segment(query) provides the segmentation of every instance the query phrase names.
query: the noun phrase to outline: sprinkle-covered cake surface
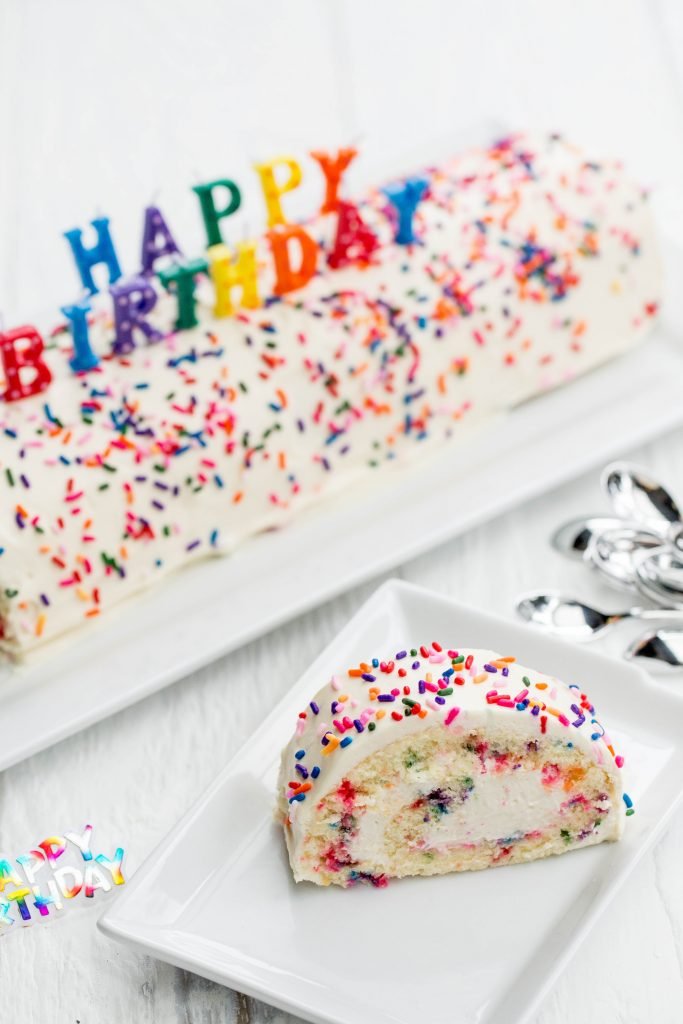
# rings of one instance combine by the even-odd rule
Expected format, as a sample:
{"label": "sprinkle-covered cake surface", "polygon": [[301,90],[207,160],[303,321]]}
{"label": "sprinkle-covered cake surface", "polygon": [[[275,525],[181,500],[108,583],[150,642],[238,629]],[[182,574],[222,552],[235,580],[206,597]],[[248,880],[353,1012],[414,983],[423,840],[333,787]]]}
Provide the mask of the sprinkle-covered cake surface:
{"label": "sprinkle-covered cake surface", "polygon": [[[249,535],[284,523],[300,509],[393,464],[408,465],[434,447],[469,436],[470,428],[536,394],[566,382],[632,346],[645,334],[657,309],[661,281],[646,196],[613,164],[594,164],[556,136],[539,141],[516,137],[423,172],[428,188],[415,214],[415,244],[398,245],[385,191],[372,192],[357,206],[378,244],[363,260],[336,269],[323,261],[304,289],[275,297],[265,272],[263,307],[217,317],[208,280],[198,288],[198,327],[174,332],[175,299],[163,297],[148,318],[161,335],[125,354],[112,354],[112,319],[106,307],[92,314],[91,338],[103,358],[89,373],[68,373],[71,338],[64,330],[54,332],[45,355],[54,379],[48,392],[0,408],[0,649],[16,655],[99,615],[115,603],[195,559],[230,552]],[[332,250],[337,214],[328,214],[307,225],[324,254]],[[267,264],[266,241],[258,253],[259,265]]]}
{"label": "sprinkle-covered cake surface", "polygon": [[295,879],[346,885],[365,880],[383,885],[389,877],[472,869],[523,861],[620,837],[625,817],[633,812],[631,800],[623,791],[620,774],[624,762],[579,683],[566,683],[517,664],[513,656],[432,643],[359,662],[332,678],[299,714],[292,739],[282,754],[278,800]]}

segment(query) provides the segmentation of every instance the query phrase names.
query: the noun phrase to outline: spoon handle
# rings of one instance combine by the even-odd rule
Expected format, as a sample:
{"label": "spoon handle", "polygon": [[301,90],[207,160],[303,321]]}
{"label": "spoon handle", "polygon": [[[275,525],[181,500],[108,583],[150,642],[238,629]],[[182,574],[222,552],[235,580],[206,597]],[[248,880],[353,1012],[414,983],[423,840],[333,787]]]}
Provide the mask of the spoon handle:
{"label": "spoon handle", "polygon": [[671,621],[683,621],[683,608],[679,609],[675,608],[647,608],[633,607],[623,616],[625,617],[646,620]]}

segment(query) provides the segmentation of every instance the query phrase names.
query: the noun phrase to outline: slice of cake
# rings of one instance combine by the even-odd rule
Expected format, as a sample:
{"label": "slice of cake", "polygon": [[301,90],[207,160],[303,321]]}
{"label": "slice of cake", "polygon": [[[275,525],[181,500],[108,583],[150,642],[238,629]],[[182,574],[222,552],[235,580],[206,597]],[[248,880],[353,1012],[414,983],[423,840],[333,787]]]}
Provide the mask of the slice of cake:
{"label": "slice of cake", "polygon": [[[398,244],[385,190],[373,190],[356,205],[377,243],[369,259],[341,267],[333,260],[338,214],[321,215],[306,226],[319,245],[318,272],[303,289],[278,297],[266,269],[260,281],[265,307],[217,317],[215,294],[205,278],[198,289],[198,327],[177,331],[175,297],[161,296],[149,320],[156,330],[152,344],[140,336],[132,353],[116,354],[110,297],[94,312],[89,338],[101,361],[94,371],[76,374],[71,371],[72,339],[63,331],[54,335],[43,356],[54,378],[47,393],[0,405],[0,650],[17,657],[76,626],[92,622],[113,606],[178,569],[205,557],[228,554],[254,533],[284,525],[308,506],[355,485],[360,493],[377,474],[423,462],[429,453],[472,436],[471,430],[543,391],[566,383],[638,344],[651,325],[660,298],[661,278],[653,221],[643,190],[614,163],[598,164],[557,136],[535,139],[517,135],[423,171],[427,188],[415,215],[416,244]],[[266,238],[258,243],[258,266],[273,264]]]}
{"label": "slice of cake", "polygon": [[295,733],[282,755],[278,803],[295,880],[347,886],[362,880],[381,887],[392,877],[438,874],[519,863],[620,838],[631,801],[622,791],[620,772],[622,764],[582,688],[515,664],[515,659],[484,650],[446,649],[436,643],[356,665],[343,676],[334,676],[299,715]]}

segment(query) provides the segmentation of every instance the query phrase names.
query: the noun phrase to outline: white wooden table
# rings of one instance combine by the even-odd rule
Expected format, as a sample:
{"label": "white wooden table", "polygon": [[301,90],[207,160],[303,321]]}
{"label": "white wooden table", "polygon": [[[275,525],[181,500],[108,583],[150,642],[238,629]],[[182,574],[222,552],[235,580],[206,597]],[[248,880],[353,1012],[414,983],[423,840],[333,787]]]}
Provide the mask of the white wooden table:
{"label": "white wooden table", "polygon": [[[261,721],[262,705],[278,699],[372,589],[371,584],[345,595],[165,691],[0,775],[0,847],[18,851],[44,835],[92,821],[97,844],[106,850],[119,842],[126,848],[127,871],[130,875]],[[97,897],[86,911],[71,907],[51,926],[34,925],[0,945],[0,1021],[47,1022],[189,1024],[286,1021],[285,1015],[201,979],[139,955],[102,937],[95,929]],[[683,878],[680,867],[683,816],[679,816],[668,835],[636,870],[626,890],[593,931],[540,1013],[538,1024],[679,1022],[683,993]],[[400,576],[509,617],[518,590],[547,584],[619,604],[619,594],[601,592],[584,573],[548,550],[547,534],[563,517],[602,507],[595,473],[520,508],[401,568]],[[683,431],[631,454],[667,480],[683,485]],[[616,646],[626,643],[627,631],[615,635]]]}
{"label": "white wooden table", "polygon": [[[73,299],[75,278],[59,233],[101,211],[111,216],[124,265],[135,265],[142,210],[154,192],[188,252],[201,249],[201,227],[188,186],[198,178],[233,173],[242,182],[249,178],[249,158],[343,142],[363,134],[369,154],[428,139],[493,116],[514,125],[558,126],[599,153],[621,153],[640,176],[657,186],[670,223],[683,220],[682,17],[674,1],[648,4],[631,0],[557,5],[520,0],[485,5],[381,2],[225,3],[135,0],[99,5],[75,0],[49,5],[36,0],[6,0],[0,7],[0,305],[8,325]],[[0,775],[0,849],[19,852],[44,835],[92,822],[99,846],[124,845],[129,876],[257,726],[263,705],[277,700],[376,583],[344,595],[175,686]],[[0,945],[0,1021],[187,1024],[285,1022],[287,1015],[109,942],[94,929],[98,900],[78,911],[74,906],[50,927],[29,927]],[[541,1010],[538,1024],[680,1022],[683,1002],[683,816],[639,867],[622,897],[597,926]],[[588,597],[615,601],[548,549],[547,534],[563,517],[602,507],[595,473],[544,496],[399,569],[401,576],[509,617],[516,592],[541,585],[560,586]],[[683,494],[683,432],[631,454]],[[258,199],[247,190],[253,231],[262,222]]]}

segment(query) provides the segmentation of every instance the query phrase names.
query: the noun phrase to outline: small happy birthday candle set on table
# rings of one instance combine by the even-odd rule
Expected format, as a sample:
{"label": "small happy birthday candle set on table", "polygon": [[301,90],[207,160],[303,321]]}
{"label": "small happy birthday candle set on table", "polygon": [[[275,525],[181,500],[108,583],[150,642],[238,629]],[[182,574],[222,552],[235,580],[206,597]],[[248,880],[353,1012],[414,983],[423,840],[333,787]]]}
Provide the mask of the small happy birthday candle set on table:
{"label": "small happy birthday candle set on table", "polygon": [[125,849],[117,847],[111,857],[102,852],[94,853],[92,847],[93,826],[89,824],[81,832],[66,831],[61,835],[48,836],[13,859],[0,854],[0,937],[18,932],[13,926],[18,923],[25,926],[39,921],[50,922],[79,895],[91,900],[97,891],[106,893],[126,882],[122,870]]}
{"label": "small happy birthday candle set on table", "polygon": [[[0,651],[15,657],[101,615],[104,610],[199,558],[231,552],[250,535],[288,523],[305,506],[364,483],[387,466],[408,466],[542,391],[565,383],[640,342],[654,319],[661,291],[658,253],[647,198],[616,163],[595,163],[557,135],[535,139],[516,134],[350,201],[343,180],[356,151],[313,152],[311,172],[325,185],[322,207],[305,225],[286,222],[287,197],[302,181],[302,164],[288,157],[257,166],[269,225],[262,239],[230,241],[230,219],[242,204],[240,187],[227,177],[194,187],[208,245],[205,255],[185,257],[164,212],[152,205],[144,212],[141,263],[133,277],[123,277],[107,217],[93,219],[90,240],[76,227],[65,236],[88,299],[63,306],[66,323],[44,340],[33,325],[0,333],[0,494]],[[109,276],[109,296],[97,296],[94,269]]]}

